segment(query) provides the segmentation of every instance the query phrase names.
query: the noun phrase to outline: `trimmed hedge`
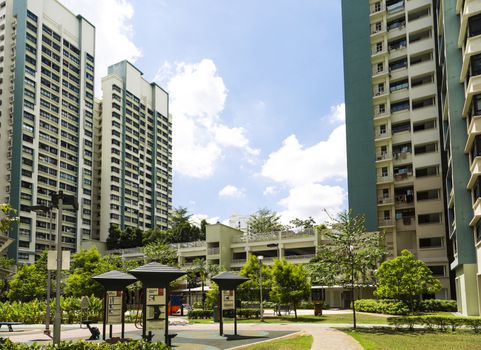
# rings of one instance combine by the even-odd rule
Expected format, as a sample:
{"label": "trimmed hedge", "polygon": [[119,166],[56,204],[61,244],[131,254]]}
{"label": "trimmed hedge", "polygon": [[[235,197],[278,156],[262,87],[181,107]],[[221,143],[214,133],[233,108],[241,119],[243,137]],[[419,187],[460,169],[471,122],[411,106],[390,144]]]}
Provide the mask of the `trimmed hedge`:
{"label": "trimmed hedge", "polygon": [[0,349],[17,350],[89,350],[166,350],[171,349],[162,343],[139,341],[118,342],[114,344],[86,342],[82,341],[74,342],[63,342],[58,346],[51,345],[41,346],[34,344],[14,343],[8,339],[4,339],[0,338]]}
{"label": "trimmed hedge", "polygon": [[403,328],[403,326],[407,326],[411,331],[415,325],[422,326],[430,330],[438,329],[439,330],[446,331],[449,327],[453,331],[462,326],[473,329],[475,333],[479,333],[481,330],[481,317],[468,317],[446,316],[432,316],[429,315],[425,316],[411,316],[391,317],[387,318],[388,324],[393,325],[397,329]]}
{"label": "trimmed hedge", "polygon": [[189,319],[206,319],[213,318],[213,310],[193,309],[189,311],[188,316]]}
{"label": "trimmed hedge", "polygon": [[[405,303],[400,301],[384,299],[379,300],[371,299],[363,299],[355,301],[356,310],[364,312],[380,313],[394,315],[408,315],[410,312],[409,306]],[[429,299],[418,301],[415,305],[415,312],[435,312],[439,311],[454,312],[457,310],[457,304],[455,300]]]}
{"label": "trimmed hedge", "polygon": [[258,309],[238,309],[237,312],[237,316],[240,318],[246,319],[255,318],[257,319],[260,318],[260,310]]}

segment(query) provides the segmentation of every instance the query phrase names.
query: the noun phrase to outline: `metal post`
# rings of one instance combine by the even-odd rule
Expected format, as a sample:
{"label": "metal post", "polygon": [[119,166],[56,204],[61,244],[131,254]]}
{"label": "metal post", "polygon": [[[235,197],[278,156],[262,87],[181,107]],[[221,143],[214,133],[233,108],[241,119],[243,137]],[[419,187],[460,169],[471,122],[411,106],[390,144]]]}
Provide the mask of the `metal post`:
{"label": "metal post", "polygon": [[165,290],[166,296],[166,302],[165,309],[166,307],[165,324],[165,344],[169,346],[171,346],[169,336],[168,330],[169,322],[168,320],[169,312],[170,293],[169,288],[169,283],[167,282]]}
{"label": "metal post", "polygon": [[220,332],[220,336],[223,336],[223,317],[222,300],[222,290],[219,286],[219,303],[218,307],[219,313],[219,318]]}
{"label": "metal post", "polygon": [[57,262],[56,281],[57,279],[56,288],[56,302],[55,315],[54,332],[53,341],[54,345],[59,345],[61,340],[61,316],[60,303],[61,285],[62,263],[62,220],[63,192],[59,190],[58,197],[58,201],[57,240]]}
{"label": "metal post", "polygon": [[262,259],[260,259],[260,319],[262,323],[263,321],[263,295],[262,278],[262,268],[263,264],[262,263]]}
{"label": "metal post", "polygon": [[351,244],[350,248],[351,268],[351,284],[352,300],[353,320],[353,329],[356,330],[356,319],[355,300],[355,295],[354,276],[354,271],[355,273],[354,264],[354,258],[353,247]]}
{"label": "metal post", "polygon": [[145,287],[143,287],[142,292],[143,290],[142,305],[142,337],[145,341],[146,340],[147,334],[147,324],[146,313],[147,305],[146,307],[147,297],[147,288]]}
{"label": "metal post", "polygon": [[237,335],[237,304],[236,300],[237,288],[235,288],[234,291],[234,335]]}
{"label": "metal post", "polygon": [[[50,307],[51,301],[51,272],[49,268],[48,270],[48,256],[47,258],[47,284],[46,307],[46,312],[45,329],[44,333],[49,336],[50,336],[50,321],[51,305]],[[53,221],[53,207],[54,206],[50,205],[49,217],[50,221],[49,226],[49,240],[48,251],[50,251],[51,247],[52,234],[53,230],[52,231]]]}
{"label": "metal post", "polygon": [[124,339],[125,335],[125,314],[127,305],[126,298],[127,289],[124,289],[122,292],[122,297],[121,316],[121,339]]}
{"label": "metal post", "polygon": [[107,290],[104,290],[103,307],[103,315],[102,334],[102,338],[105,342],[106,338],[106,325],[107,319],[108,305],[107,298],[108,298],[107,294]]}

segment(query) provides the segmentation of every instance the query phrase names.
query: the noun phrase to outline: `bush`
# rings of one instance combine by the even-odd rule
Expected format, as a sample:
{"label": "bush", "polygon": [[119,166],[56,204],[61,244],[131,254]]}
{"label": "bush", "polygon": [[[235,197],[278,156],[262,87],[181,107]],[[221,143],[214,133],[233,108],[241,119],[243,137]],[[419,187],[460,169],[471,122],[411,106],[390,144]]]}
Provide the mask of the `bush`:
{"label": "bush", "polygon": [[86,342],[82,341],[74,342],[62,342],[59,346],[47,345],[44,347],[40,347],[34,343],[30,345],[21,343],[13,343],[8,339],[0,341],[0,348],[11,350],[36,350],[40,349],[45,350],[165,350],[169,349],[166,345],[162,343],[139,341],[120,342],[115,344]]}
{"label": "bush", "polygon": [[213,318],[213,310],[193,309],[189,311],[188,316],[189,319],[206,319]]}
{"label": "bush", "polygon": [[454,300],[432,299],[427,299],[425,300],[421,300],[419,303],[418,308],[419,309],[415,311],[431,312],[444,311],[449,312],[453,312],[457,311],[457,302]]}
{"label": "bush", "polygon": [[[394,315],[408,315],[410,312],[408,305],[403,302],[394,300],[384,299],[377,300],[373,299],[362,299],[355,302],[356,310],[364,312],[380,313]],[[453,312],[457,310],[457,306],[456,301],[452,300],[432,299],[426,299],[415,304],[415,311],[428,312],[435,312],[440,311]]]}
{"label": "bush", "polygon": [[[39,324],[45,322],[46,312],[46,302],[44,301],[35,300],[28,302],[10,302],[0,303],[0,314],[3,322],[20,322],[28,324]],[[64,323],[80,323],[82,317],[80,307],[80,299],[71,297],[61,299],[62,318]],[[102,318],[102,300],[93,296],[89,298],[89,308],[87,318],[96,322]],[[53,320],[55,305],[55,300],[51,300],[51,319]]]}
{"label": "bush", "polygon": [[481,318],[477,317],[467,317],[445,316],[411,316],[391,317],[387,318],[388,324],[393,325],[397,330],[403,326],[407,326],[411,330],[417,325],[423,326],[431,330],[437,329],[445,332],[450,326],[452,331],[455,331],[457,327],[464,326],[473,329],[475,333],[479,333],[481,330]]}
{"label": "bush", "polygon": [[238,309],[237,312],[237,316],[240,318],[246,319],[255,318],[260,318],[260,309]]}
{"label": "bush", "polygon": [[405,315],[409,314],[409,307],[404,303],[399,301],[391,300],[382,300],[366,299],[356,300],[355,303],[356,310],[363,312],[380,313],[384,314],[397,315]]}

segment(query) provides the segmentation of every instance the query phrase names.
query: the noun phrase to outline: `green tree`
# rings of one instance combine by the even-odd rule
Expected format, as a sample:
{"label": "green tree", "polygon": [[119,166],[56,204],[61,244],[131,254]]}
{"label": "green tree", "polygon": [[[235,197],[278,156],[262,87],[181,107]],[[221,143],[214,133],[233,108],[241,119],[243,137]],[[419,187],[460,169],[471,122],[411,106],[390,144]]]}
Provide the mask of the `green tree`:
{"label": "green tree", "polygon": [[118,225],[114,224],[112,224],[109,229],[109,235],[107,238],[106,243],[107,249],[111,250],[114,249],[118,249],[119,247],[120,241],[120,237],[122,233]]}
{"label": "green tree", "polygon": [[147,262],[151,262],[153,261],[158,262],[165,265],[173,266],[177,266],[178,264],[177,252],[170,245],[166,244],[161,241],[157,241],[155,242],[149,243],[145,246],[143,250],[146,257]]}
{"label": "green tree", "polygon": [[159,227],[155,227],[148,230],[143,233],[142,242],[143,247],[149,243],[152,243],[158,241],[164,242],[167,240],[168,232],[165,230],[160,229]]}
{"label": "green tree", "polygon": [[311,217],[306,218],[308,219],[302,219],[296,218],[289,221],[290,226],[296,229],[306,230],[315,228],[316,224],[316,220]]}
{"label": "green tree", "polygon": [[255,213],[250,216],[248,220],[248,229],[250,234],[254,234],[267,233],[275,232],[283,230],[284,228],[280,221],[280,217],[277,213],[266,208],[261,208]]}
{"label": "green tree", "polygon": [[[239,297],[243,300],[248,300],[250,301],[259,300],[260,303],[260,273],[261,265],[259,259],[254,255],[249,255],[248,259],[241,269],[239,274],[250,279],[238,287],[238,293]],[[263,290],[268,291],[272,288],[272,272],[270,267],[266,264],[262,264],[262,286]]]}
{"label": "green tree", "polygon": [[[317,255],[311,262],[309,269],[312,281],[325,285],[342,285],[346,287],[351,286],[353,302],[356,298],[355,293],[355,286],[363,286],[374,283],[374,272],[387,255],[384,240],[384,232],[367,232],[365,225],[365,220],[363,215],[354,216],[350,210],[339,213],[337,217],[327,224],[325,229],[321,231],[322,241],[319,246]],[[353,324],[356,329],[354,302],[353,307]]]}
{"label": "green tree", "polygon": [[12,225],[17,222],[18,218],[16,216],[16,211],[8,204],[4,203],[0,203],[0,233],[4,234],[8,233]]}
{"label": "green tree", "polygon": [[411,312],[414,312],[414,306],[415,300],[419,298],[422,294],[431,294],[441,290],[441,284],[438,278],[433,277],[432,271],[428,268],[424,262],[420,260],[416,260],[413,254],[407,250],[403,250],[399,256],[393,259],[383,262],[375,275],[377,279],[377,288],[374,294],[381,298],[394,299],[405,302],[409,305]]}
{"label": "green tree", "polygon": [[0,256],[0,300],[4,300],[6,297],[9,285],[9,276],[11,273],[12,268],[14,265],[14,260],[10,259],[5,256]]}
{"label": "green tree", "polygon": [[43,299],[45,295],[46,285],[46,275],[38,268],[36,264],[29,265],[21,265],[18,267],[18,271],[13,277],[9,284],[9,289],[7,294],[8,300],[15,301],[28,302],[37,299]]}
{"label": "green tree", "polygon": [[93,295],[100,297],[102,294],[102,287],[97,283],[92,283],[94,282],[90,279],[97,274],[99,266],[101,266],[102,257],[96,248],[94,247],[88,250],[82,250],[73,255],[70,270],[71,273],[67,279],[65,290],[66,294],[70,296],[79,297],[86,295],[88,296]]}
{"label": "green tree", "polygon": [[295,317],[297,320],[297,309],[301,301],[309,297],[311,286],[307,273],[302,264],[293,264],[289,263],[284,259],[279,260],[275,258],[272,270],[272,277],[273,281],[270,293],[271,299],[283,304],[290,304],[294,309]]}

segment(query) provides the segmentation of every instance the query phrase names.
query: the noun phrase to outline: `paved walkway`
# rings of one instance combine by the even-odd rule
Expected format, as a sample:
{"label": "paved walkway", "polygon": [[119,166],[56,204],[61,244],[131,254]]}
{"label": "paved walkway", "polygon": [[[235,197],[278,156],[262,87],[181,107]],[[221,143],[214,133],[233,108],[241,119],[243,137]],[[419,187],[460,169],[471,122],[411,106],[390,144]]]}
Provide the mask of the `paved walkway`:
{"label": "paved walkway", "polygon": [[[289,333],[302,331],[311,334],[314,339],[311,350],[362,350],[362,348],[356,340],[343,332],[333,328],[349,328],[353,325],[347,324],[307,324],[280,323],[278,324],[240,323],[238,326],[239,332],[266,331]],[[29,343],[34,342],[41,343],[51,341],[47,336],[43,334],[44,325],[22,325],[17,328],[19,330],[12,333],[6,332],[0,332],[0,337],[8,337],[15,342]],[[63,327],[62,332],[62,340],[87,339],[90,334],[88,330],[84,328],[80,329],[78,325],[68,325]],[[169,328],[172,332],[193,331],[212,331],[214,332],[218,330],[218,324],[193,324],[191,325],[176,325]],[[129,337],[136,338],[140,338],[140,331],[132,324],[126,324],[126,331]],[[229,334],[232,330],[233,324],[225,324],[224,329],[225,333]],[[113,333],[117,336],[120,332],[120,326],[114,326]],[[364,325],[371,328],[374,325]],[[182,345],[177,348],[182,350]],[[196,342],[193,338],[191,342]]]}

